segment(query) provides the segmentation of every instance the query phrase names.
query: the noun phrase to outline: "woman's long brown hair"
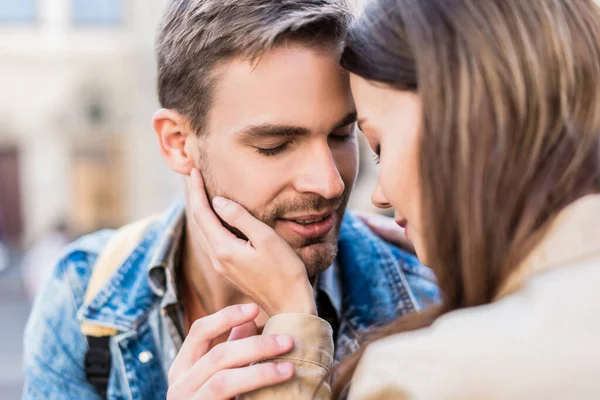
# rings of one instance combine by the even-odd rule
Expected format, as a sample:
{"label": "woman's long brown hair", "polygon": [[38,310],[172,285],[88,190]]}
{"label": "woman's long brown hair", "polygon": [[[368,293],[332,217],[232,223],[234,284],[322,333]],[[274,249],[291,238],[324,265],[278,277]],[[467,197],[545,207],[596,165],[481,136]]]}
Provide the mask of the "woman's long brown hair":
{"label": "woman's long brown hair", "polygon": [[424,313],[403,318],[371,334],[359,351],[344,360],[334,372],[333,393],[337,399],[347,386],[367,343],[383,337],[428,326],[440,315],[458,309],[491,303],[505,280],[540,240],[551,222],[562,209],[582,196],[600,191],[600,13],[593,0],[373,0],[351,27],[340,63],[349,71],[362,77],[398,89],[418,92],[423,104],[420,144],[420,177],[425,246],[428,260],[437,277],[442,295],[442,304]]}

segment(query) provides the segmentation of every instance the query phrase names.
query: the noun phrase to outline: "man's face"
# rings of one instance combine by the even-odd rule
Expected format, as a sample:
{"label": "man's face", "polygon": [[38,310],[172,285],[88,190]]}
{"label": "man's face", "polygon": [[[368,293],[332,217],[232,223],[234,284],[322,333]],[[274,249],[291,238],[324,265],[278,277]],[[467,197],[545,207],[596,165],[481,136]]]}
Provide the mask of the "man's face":
{"label": "man's face", "polygon": [[269,51],[255,63],[236,58],[218,69],[217,83],[205,133],[198,139],[199,153],[198,165],[203,174],[209,198],[219,195],[237,201],[256,217],[271,227],[292,246],[305,264],[310,278],[327,268],[335,258],[340,225],[357,172],[357,143],[355,135],[355,109],[349,89],[348,76],[339,66],[335,52],[328,54],[297,45],[284,45]]}

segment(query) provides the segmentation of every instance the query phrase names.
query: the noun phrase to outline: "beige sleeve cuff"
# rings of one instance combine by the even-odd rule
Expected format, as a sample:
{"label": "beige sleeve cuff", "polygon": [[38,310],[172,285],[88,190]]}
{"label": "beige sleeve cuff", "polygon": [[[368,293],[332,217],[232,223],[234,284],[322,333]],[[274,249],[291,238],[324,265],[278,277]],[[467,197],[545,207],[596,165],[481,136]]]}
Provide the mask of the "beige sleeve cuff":
{"label": "beige sleeve cuff", "polygon": [[294,347],[292,351],[269,361],[280,362],[292,362],[295,367],[295,374],[291,380],[278,385],[262,389],[239,397],[244,400],[253,399],[316,399],[329,400],[331,395],[329,382],[321,383],[333,365],[334,353],[333,334],[331,326],[323,319],[307,314],[300,314],[290,313],[273,316],[267,323],[262,334],[270,335],[275,334],[283,334],[292,336],[294,340]]}
{"label": "beige sleeve cuff", "polygon": [[283,334],[293,336],[295,345],[292,351],[280,357],[281,359],[296,360],[300,360],[304,362],[313,363],[329,371],[333,363],[334,346],[332,338],[333,333],[331,327],[327,321],[313,315],[305,314],[288,313],[276,315],[269,319],[264,329],[263,334]]}

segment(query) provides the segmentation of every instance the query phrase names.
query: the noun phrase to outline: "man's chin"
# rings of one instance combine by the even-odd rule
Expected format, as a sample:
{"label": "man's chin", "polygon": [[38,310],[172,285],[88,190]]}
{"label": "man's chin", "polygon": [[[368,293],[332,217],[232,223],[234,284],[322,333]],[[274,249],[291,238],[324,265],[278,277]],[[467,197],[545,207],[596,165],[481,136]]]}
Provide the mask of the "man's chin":
{"label": "man's chin", "polygon": [[325,242],[310,244],[297,249],[296,252],[306,266],[308,277],[312,279],[332,265],[337,254],[337,243]]}

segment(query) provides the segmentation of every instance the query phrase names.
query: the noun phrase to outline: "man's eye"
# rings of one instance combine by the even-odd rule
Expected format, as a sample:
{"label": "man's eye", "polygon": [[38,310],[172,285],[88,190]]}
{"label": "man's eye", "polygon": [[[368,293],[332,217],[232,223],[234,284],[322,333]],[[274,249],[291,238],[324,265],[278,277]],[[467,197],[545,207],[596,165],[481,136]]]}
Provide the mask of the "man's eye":
{"label": "man's eye", "polygon": [[284,151],[288,147],[289,143],[290,142],[287,142],[273,148],[263,148],[257,147],[256,149],[259,154],[266,156],[274,156]]}

